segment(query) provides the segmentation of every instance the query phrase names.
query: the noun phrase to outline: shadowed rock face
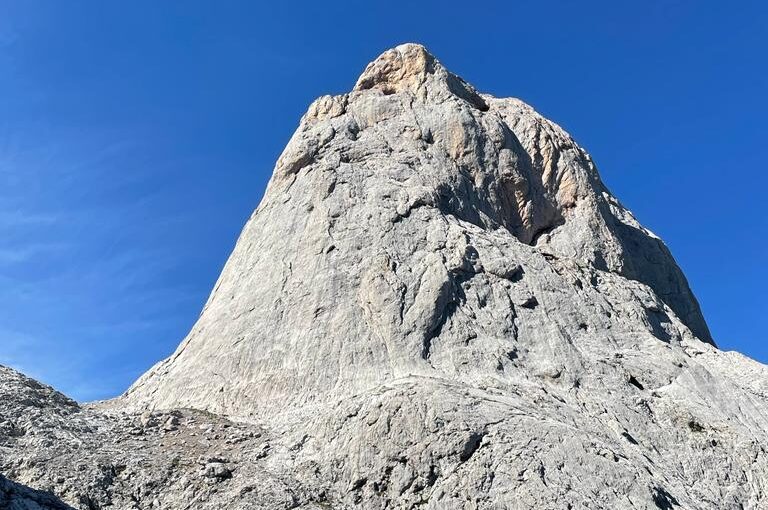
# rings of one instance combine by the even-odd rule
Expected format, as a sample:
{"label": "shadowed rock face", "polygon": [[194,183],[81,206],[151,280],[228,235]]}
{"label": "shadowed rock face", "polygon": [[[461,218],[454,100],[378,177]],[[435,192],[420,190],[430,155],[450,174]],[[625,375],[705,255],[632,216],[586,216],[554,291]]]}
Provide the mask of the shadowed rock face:
{"label": "shadowed rock face", "polygon": [[485,96],[451,73],[421,46],[409,44],[389,50],[368,66],[349,95],[321,97],[312,104],[278,162],[264,199],[248,222],[196,325],[174,354],[144,375],[122,398],[85,407],[19,374],[0,366],[0,471],[17,483],[50,491],[77,509],[299,508],[438,509],[534,508],[607,509],[759,509],[768,505],[768,368],[740,355],[717,351],[686,281],[662,242],[639,224],[604,187],[589,156],[561,129],[518,100]]}
{"label": "shadowed rock face", "polygon": [[0,475],[0,508],[11,510],[73,510],[71,506],[67,505],[51,494],[35,490],[13,482]]}
{"label": "shadowed rock face", "polygon": [[[412,374],[458,381],[509,380],[507,352],[519,352],[514,371],[560,371],[564,380],[577,381],[583,376],[579,355],[567,353],[583,334],[578,324],[596,322],[599,329],[611,327],[608,343],[627,343],[626,330],[643,330],[673,343],[690,334],[711,343],[706,324],[684,278],[664,244],[635,220],[604,187],[588,154],[560,128],[517,99],[499,99],[482,94],[438,63],[421,45],[407,44],[385,52],[366,68],[350,94],[322,97],[313,103],[278,161],[265,198],[248,222],[200,318],[175,354],[145,375],[126,395],[126,402],[157,407],[190,406],[246,418],[279,412],[286,403],[300,405],[348,396]],[[623,286],[632,279],[648,298],[633,301],[632,321],[595,313],[583,294],[555,266],[568,264]],[[520,306],[532,296],[542,306]],[[562,359],[554,359],[547,351],[564,352]],[[589,278],[581,283],[595,289]]]}

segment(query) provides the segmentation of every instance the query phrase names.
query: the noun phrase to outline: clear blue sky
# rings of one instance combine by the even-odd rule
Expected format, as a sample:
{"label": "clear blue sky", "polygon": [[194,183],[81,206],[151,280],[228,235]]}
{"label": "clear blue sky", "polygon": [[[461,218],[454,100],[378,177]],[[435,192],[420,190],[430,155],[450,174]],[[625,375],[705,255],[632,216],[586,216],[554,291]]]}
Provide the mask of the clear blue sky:
{"label": "clear blue sky", "polygon": [[768,248],[766,147],[768,143],[768,9],[765,2],[662,1],[654,2],[282,2],[182,1],[0,1],[0,359],[84,401],[119,394],[151,364],[172,352],[195,320],[243,224],[260,199],[275,160],[313,97],[349,90],[366,63],[391,46],[407,41],[423,42],[441,61],[484,92],[520,97],[565,127],[594,157],[607,184],[644,224],[664,238],[689,278],[718,344],[768,362],[765,326]]}

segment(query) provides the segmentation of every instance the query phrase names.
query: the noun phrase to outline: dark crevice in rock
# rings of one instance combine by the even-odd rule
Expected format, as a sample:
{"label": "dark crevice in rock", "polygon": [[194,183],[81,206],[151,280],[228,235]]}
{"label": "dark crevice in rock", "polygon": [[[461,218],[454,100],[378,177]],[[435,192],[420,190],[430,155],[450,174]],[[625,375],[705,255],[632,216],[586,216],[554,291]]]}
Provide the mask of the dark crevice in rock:
{"label": "dark crevice in rock", "polygon": [[509,274],[505,275],[505,278],[514,283],[521,281],[525,273],[524,269],[520,266],[515,267]]}
{"label": "dark crevice in rock", "polygon": [[404,219],[409,218],[412,213],[416,210],[423,207],[434,207],[434,204],[428,200],[424,199],[420,199],[415,201],[409,205],[405,212],[396,216],[392,221],[392,223],[398,223]]}
{"label": "dark crevice in rock", "polygon": [[651,329],[652,334],[659,339],[668,343],[672,338],[668,331],[664,326],[666,324],[670,324],[671,320],[665,312],[657,309],[646,309],[646,316]]}
{"label": "dark crevice in rock", "polygon": [[512,283],[516,283],[522,280],[525,274],[524,270],[521,265],[516,265],[508,269],[498,270],[487,270],[488,273],[498,277],[509,281]]}
{"label": "dark crevice in rock", "polygon": [[459,457],[460,462],[464,463],[470,459],[481,446],[485,433],[474,432],[470,436],[466,442],[462,451]]}
{"label": "dark crevice in rock", "polygon": [[436,465],[431,465],[430,468],[426,481],[429,487],[433,486],[438,479],[439,477],[439,469]]}
{"label": "dark crevice in rock", "polygon": [[624,438],[632,444],[637,445],[639,444],[635,438],[630,434],[625,431],[621,433],[621,434]]}
{"label": "dark crevice in rock", "polygon": [[433,325],[427,330],[422,343],[421,358],[427,360],[430,358],[434,339],[440,336],[445,325],[458,308],[460,304],[466,302],[466,296],[463,289],[463,284],[474,276],[474,273],[459,270],[449,273],[449,278],[444,284],[438,297],[435,310]]}
{"label": "dark crevice in rock", "polygon": [[470,176],[460,169],[456,177],[456,182],[440,185],[437,190],[437,207],[442,214],[448,216],[453,216],[460,220],[467,222],[486,230],[491,230],[499,225],[489,224],[487,220],[489,217],[484,218],[480,213],[485,211],[488,208],[478,201],[476,192],[472,190],[474,185]]}
{"label": "dark crevice in rock", "polygon": [[644,387],[634,376],[630,376],[628,382],[640,390],[644,390]]}
{"label": "dark crevice in rock", "polygon": [[673,510],[675,506],[679,506],[679,503],[676,498],[669,493],[665,488],[657,487],[653,489],[652,497],[654,503],[660,510]]}
{"label": "dark crevice in rock", "polygon": [[531,246],[535,246],[538,242],[541,237],[552,232],[557,228],[565,224],[565,219],[559,215],[552,223],[545,226],[541,227],[537,230],[531,235],[531,239],[529,243]]}
{"label": "dark crevice in rock", "polygon": [[364,486],[365,486],[368,481],[368,477],[362,477],[355,481],[352,486],[350,490],[355,491],[359,490]]}

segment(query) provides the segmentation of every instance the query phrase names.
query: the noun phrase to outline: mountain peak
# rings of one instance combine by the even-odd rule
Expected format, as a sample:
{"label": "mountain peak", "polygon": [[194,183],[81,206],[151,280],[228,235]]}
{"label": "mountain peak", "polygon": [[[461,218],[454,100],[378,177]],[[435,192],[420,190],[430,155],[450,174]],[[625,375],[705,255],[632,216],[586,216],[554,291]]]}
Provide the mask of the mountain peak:
{"label": "mountain peak", "polygon": [[[81,407],[45,387],[0,366],[0,469],[79,501],[79,508],[426,508],[723,508],[764,507],[768,441],[768,369],[739,355],[716,350],[695,299],[669,251],[606,189],[590,156],[565,131],[518,99],[482,96],[418,45],[407,44],[388,51],[368,66],[353,91],[313,102],[277,163],[265,196],[245,227],[196,324],[172,356],[153,367],[119,400]],[[0,477],[0,506],[23,490]],[[26,490],[21,501],[39,496]]]}
{"label": "mountain peak", "polygon": [[407,90],[414,92],[426,79],[427,75],[434,74],[436,65],[440,65],[424,46],[414,43],[406,43],[386,51],[369,64],[359,78],[354,88],[356,90],[379,89],[386,94]]}
{"label": "mountain peak", "polygon": [[[406,44],[387,51],[367,66],[353,92],[315,100],[279,159],[264,199],[248,222],[199,319],[175,354],[140,379],[126,395],[130,401],[158,407],[192,407],[244,417],[275,417],[284,406],[335,400],[402,378],[429,376],[451,381],[510,381],[548,373],[565,387],[585,377],[583,354],[572,350],[574,343],[591,342],[596,350],[631,349],[646,341],[680,344],[686,337],[711,342],[705,321],[683,275],[663,243],[641,225],[604,186],[590,157],[567,133],[520,101],[479,95],[473,87],[445,69],[422,45]],[[590,303],[607,300],[615,310],[596,313]],[[580,340],[589,324],[603,332]]]}
{"label": "mountain peak", "polygon": [[488,110],[488,106],[479,94],[461,78],[447,70],[422,44],[406,43],[386,51],[368,65],[358,80],[354,88],[355,91],[378,90],[387,95],[402,92],[408,92],[414,95],[433,100],[439,98],[441,92],[446,92],[462,99],[482,111]]}

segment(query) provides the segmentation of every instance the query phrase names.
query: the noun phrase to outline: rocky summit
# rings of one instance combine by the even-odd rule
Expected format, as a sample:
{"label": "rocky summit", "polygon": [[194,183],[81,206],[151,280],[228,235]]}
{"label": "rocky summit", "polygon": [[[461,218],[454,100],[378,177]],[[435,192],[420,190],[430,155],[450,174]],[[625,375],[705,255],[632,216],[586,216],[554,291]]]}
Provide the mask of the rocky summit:
{"label": "rocky summit", "polygon": [[406,44],[387,51],[367,66],[350,93],[315,100],[276,164],[264,198],[248,221],[196,324],[174,354],[148,371],[124,395],[111,401],[82,405],[8,368],[0,371],[0,507],[27,509],[363,508],[370,509],[755,509],[768,507],[768,368],[741,355],[718,350],[685,278],[662,241],[639,223],[603,185],[592,158],[564,131],[519,100],[481,94],[419,45]]}

